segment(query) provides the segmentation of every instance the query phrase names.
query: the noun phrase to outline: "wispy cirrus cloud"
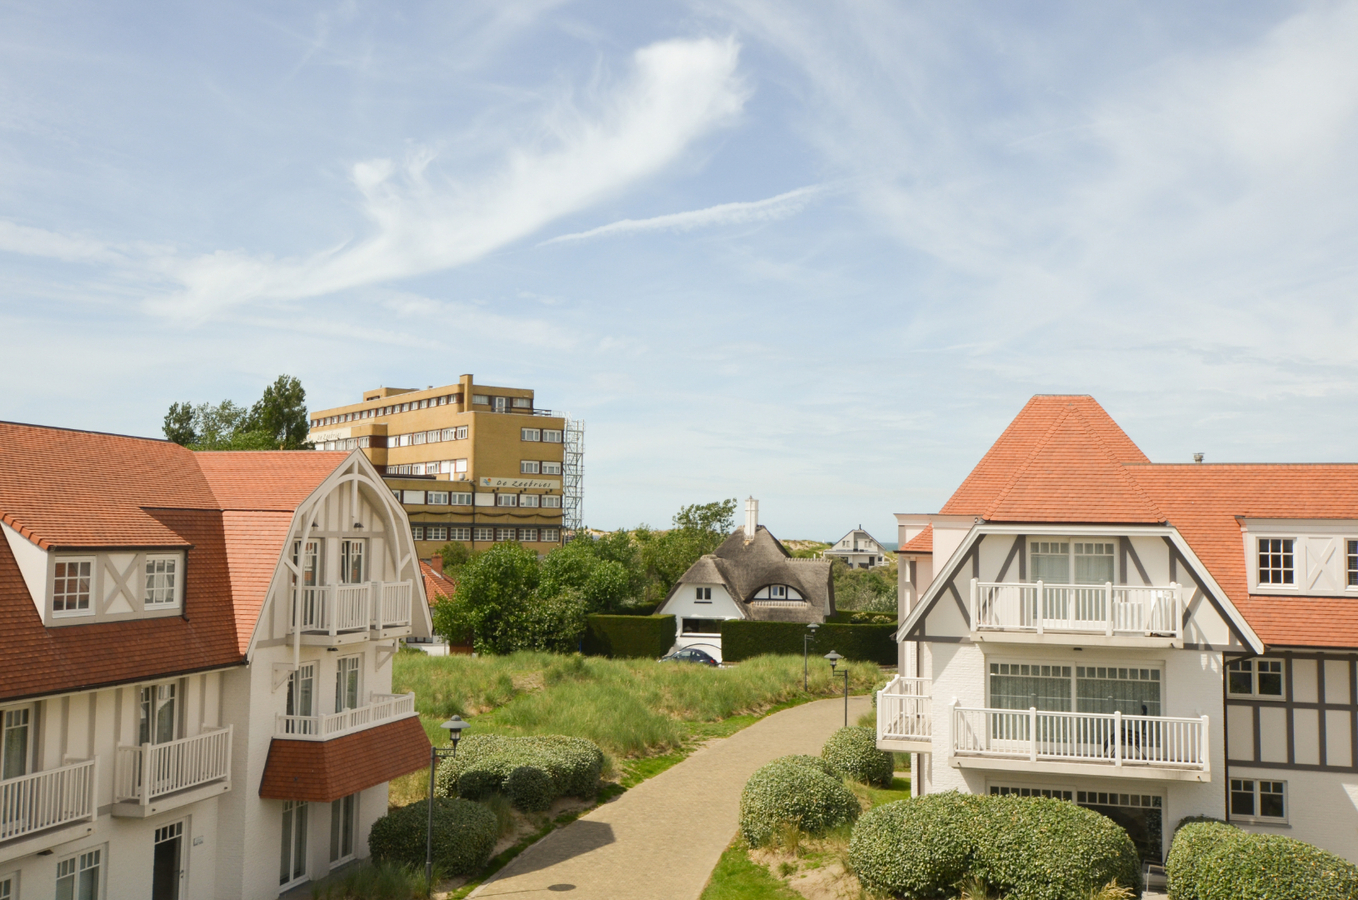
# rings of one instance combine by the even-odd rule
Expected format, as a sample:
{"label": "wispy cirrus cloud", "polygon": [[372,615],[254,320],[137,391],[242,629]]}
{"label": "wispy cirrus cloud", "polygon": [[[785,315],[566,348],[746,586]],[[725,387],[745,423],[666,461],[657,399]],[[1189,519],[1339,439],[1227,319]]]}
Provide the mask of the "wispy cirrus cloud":
{"label": "wispy cirrus cloud", "polygon": [[625,219],[585,231],[562,235],[544,241],[540,246],[631,234],[660,231],[681,232],[703,228],[773,221],[797,214],[817,195],[827,190],[822,184],[797,189],[758,201],[725,203],[701,209],[641,219]]}

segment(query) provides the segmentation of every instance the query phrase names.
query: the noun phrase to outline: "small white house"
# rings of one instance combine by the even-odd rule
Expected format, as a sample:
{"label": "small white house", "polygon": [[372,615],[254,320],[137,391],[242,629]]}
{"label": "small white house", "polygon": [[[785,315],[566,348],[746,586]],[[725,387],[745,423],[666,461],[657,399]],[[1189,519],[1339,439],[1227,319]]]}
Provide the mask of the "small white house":
{"label": "small white house", "polygon": [[886,549],[860,526],[846,534],[823,553],[826,558],[838,558],[847,563],[851,569],[869,569],[886,564]]}
{"label": "small white house", "polygon": [[731,619],[818,623],[834,613],[833,588],[829,561],[794,558],[766,528],[758,525],[758,501],[751,497],[746,501],[746,521],[712,553],[699,558],[678,580],[656,613],[676,616],[676,649],[696,646],[721,661],[720,622]]}

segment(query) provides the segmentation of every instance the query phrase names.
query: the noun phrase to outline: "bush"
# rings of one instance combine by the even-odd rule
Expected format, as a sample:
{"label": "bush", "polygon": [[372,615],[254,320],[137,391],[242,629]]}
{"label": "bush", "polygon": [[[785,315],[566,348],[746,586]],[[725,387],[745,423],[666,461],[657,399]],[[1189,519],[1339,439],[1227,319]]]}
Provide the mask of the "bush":
{"label": "bush", "polygon": [[441,762],[436,774],[436,793],[441,796],[457,795],[471,800],[482,799],[495,792],[504,793],[516,807],[523,810],[545,810],[559,796],[592,797],[596,794],[604,756],[597,746],[588,740],[560,735],[548,735],[525,737],[476,734],[462,739],[456,756]]}
{"label": "bush", "polygon": [[843,776],[828,762],[824,758],[807,755],[790,755],[779,758],[777,761],[790,764],[800,764],[817,770],[837,780]]}
{"label": "bush", "polygon": [[1349,900],[1358,896],[1358,867],[1320,848],[1288,837],[1247,833],[1225,823],[1198,820],[1182,825],[1175,835],[1167,861],[1169,896],[1175,900]]}
{"label": "bush", "polygon": [[588,655],[616,658],[644,658],[655,659],[666,654],[676,641],[676,623],[674,615],[652,616],[595,614],[587,616],[583,648]]}
{"label": "bush", "polygon": [[840,781],[824,772],[807,757],[783,757],[767,764],[755,772],[746,783],[740,800],[740,831],[751,847],[763,846],[784,827],[791,825],[806,833],[821,834],[837,825],[854,821],[860,810],[857,799]]}
{"label": "bush", "polygon": [[849,778],[860,783],[885,787],[890,786],[894,773],[894,760],[891,753],[879,750],[876,745],[876,733],[873,727],[846,727],[837,731],[823,745],[821,756],[837,776]]}
{"label": "bush", "polygon": [[[800,623],[734,620],[721,622],[722,656],[724,661],[739,661],[766,654],[791,654],[799,656],[803,654],[803,637],[807,632],[806,624]],[[810,649],[813,657],[824,655],[833,649],[847,659],[873,662],[883,665],[894,665],[897,661],[897,643],[891,638],[896,629],[895,623],[875,624],[840,624],[827,622],[816,631]]]}
{"label": "bush", "polygon": [[[484,867],[496,842],[497,824],[495,815],[483,806],[463,799],[437,799],[434,806],[433,827],[433,861],[446,876],[472,874]],[[369,835],[369,848],[375,861],[424,867],[428,816],[427,801],[422,800],[396,809],[374,822]]]}
{"label": "bush", "polygon": [[1135,848],[1123,829],[1100,814],[1059,800],[946,793],[890,803],[866,813],[855,827],[850,844],[851,865],[868,891],[923,897],[945,895],[962,877],[977,877],[1009,900],[1082,900],[1111,881],[1140,891],[1140,870]]}

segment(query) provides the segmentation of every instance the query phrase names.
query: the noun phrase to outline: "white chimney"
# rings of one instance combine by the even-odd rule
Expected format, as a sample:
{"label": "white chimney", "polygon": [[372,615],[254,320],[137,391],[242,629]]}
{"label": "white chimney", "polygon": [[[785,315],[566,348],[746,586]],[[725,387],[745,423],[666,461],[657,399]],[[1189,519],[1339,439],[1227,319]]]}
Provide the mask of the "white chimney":
{"label": "white chimney", "polygon": [[751,496],[746,500],[745,517],[745,540],[749,541],[753,539],[756,533],[758,524],[758,501]]}

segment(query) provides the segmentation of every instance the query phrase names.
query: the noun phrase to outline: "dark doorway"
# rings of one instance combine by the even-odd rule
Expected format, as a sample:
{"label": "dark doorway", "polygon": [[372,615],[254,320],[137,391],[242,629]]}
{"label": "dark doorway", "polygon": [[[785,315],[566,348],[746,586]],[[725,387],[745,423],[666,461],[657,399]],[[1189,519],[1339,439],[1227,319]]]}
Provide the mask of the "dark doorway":
{"label": "dark doorway", "polygon": [[152,900],[179,900],[180,896],[182,837],[182,822],[156,829],[153,866]]}
{"label": "dark doorway", "polygon": [[1118,824],[1126,831],[1136,848],[1138,856],[1142,863],[1160,863],[1162,842],[1162,812],[1160,808],[1131,807],[1089,804],[1082,803],[1081,806],[1104,815]]}

